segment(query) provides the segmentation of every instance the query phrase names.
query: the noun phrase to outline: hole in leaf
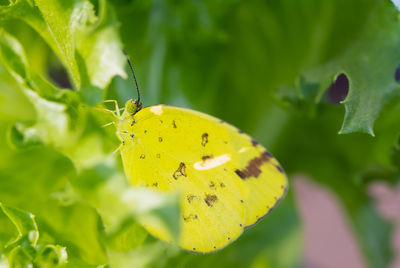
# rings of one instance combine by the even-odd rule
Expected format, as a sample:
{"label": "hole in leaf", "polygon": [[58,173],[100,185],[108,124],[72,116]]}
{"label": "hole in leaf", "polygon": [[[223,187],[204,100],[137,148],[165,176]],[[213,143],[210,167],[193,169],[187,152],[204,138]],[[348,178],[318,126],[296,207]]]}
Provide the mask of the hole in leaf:
{"label": "hole in leaf", "polygon": [[72,85],[67,72],[65,68],[56,55],[52,54],[50,57],[47,69],[48,75],[52,82],[57,86],[63,88],[72,89]]}
{"label": "hole in leaf", "polygon": [[340,102],[344,100],[347,96],[349,91],[349,81],[346,75],[342,73],[342,74],[338,75],[335,80],[329,87],[326,92],[325,96],[328,102],[335,104],[340,104]]}
{"label": "hole in leaf", "polygon": [[400,82],[400,66],[399,64],[395,71],[394,76],[396,82]]}

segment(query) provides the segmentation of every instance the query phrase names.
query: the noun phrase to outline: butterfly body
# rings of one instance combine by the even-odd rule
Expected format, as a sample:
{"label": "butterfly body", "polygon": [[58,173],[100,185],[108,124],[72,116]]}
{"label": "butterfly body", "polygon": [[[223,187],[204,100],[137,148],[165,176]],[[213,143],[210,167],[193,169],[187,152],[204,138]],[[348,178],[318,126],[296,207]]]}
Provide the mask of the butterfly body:
{"label": "butterfly body", "polygon": [[[250,226],[267,214],[283,196],[287,187],[287,180],[282,168],[276,160],[266,149],[240,130],[212,116],[188,109],[164,105],[150,106],[139,110],[128,103],[117,127],[118,135],[122,142],[121,153],[126,176],[133,185],[149,187],[157,191],[166,192],[177,191],[181,193],[181,233],[178,243],[184,249],[197,252],[209,252],[222,248],[240,236],[246,226]],[[164,240],[171,241],[171,237],[162,226],[150,223],[144,225],[151,234]]]}

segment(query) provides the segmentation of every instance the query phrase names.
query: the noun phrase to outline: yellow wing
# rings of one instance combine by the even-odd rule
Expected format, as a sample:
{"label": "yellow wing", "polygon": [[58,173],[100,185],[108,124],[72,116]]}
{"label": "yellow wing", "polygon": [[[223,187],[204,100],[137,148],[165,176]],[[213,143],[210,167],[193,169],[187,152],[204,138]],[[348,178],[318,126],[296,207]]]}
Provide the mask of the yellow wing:
{"label": "yellow wing", "polygon": [[[211,116],[188,109],[161,105],[144,108],[132,116],[124,113],[118,127],[118,134],[122,142],[121,154],[126,175],[132,184],[151,187],[156,190],[167,192],[177,190],[182,192],[181,205],[182,212],[179,245],[185,249],[198,252],[208,252],[222,248],[238,237],[246,226],[254,224],[269,211],[284,194],[287,184],[286,176],[277,161],[264,148],[238,129]],[[171,240],[168,233],[156,224],[148,223],[145,227],[155,236],[167,241]]]}

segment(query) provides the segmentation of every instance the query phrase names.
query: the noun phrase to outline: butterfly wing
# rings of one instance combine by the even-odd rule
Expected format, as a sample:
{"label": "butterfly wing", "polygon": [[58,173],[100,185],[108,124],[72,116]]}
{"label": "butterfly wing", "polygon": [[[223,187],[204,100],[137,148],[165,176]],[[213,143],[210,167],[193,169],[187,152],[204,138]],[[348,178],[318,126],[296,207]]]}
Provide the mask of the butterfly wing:
{"label": "butterfly wing", "polygon": [[[199,252],[207,252],[222,248],[238,237],[246,226],[253,224],[270,210],[283,195],[287,184],[285,175],[277,162],[264,148],[238,129],[211,116],[188,109],[159,105],[145,108],[133,116],[125,116],[118,126],[118,133],[123,143],[121,153],[126,175],[133,184],[151,187],[160,191],[182,191],[181,206],[182,212],[180,246],[188,250]],[[170,238],[160,225],[148,223],[146,228],[154,235],[169,242]]]}

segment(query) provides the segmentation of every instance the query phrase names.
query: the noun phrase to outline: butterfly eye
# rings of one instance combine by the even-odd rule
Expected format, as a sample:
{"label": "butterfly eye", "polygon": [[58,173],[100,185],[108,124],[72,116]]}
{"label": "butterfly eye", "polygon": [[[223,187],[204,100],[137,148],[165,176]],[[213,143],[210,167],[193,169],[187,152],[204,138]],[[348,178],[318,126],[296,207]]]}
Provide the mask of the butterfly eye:
{"label": "butterfly eye", "polygon": [[127,112],[132,115],[139,111],[142,107],[142,103],[140,101],[131,99],[125,103],[125,107]]}

